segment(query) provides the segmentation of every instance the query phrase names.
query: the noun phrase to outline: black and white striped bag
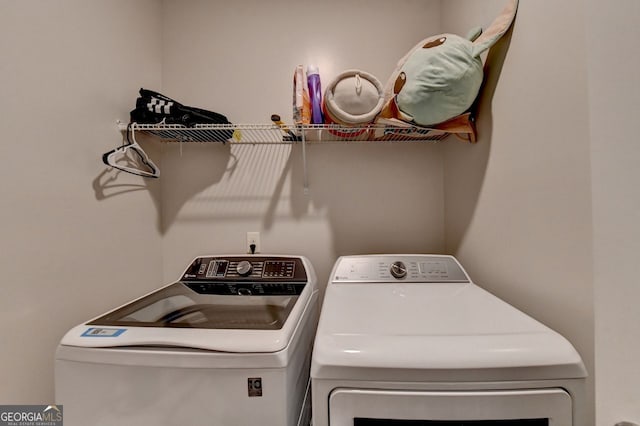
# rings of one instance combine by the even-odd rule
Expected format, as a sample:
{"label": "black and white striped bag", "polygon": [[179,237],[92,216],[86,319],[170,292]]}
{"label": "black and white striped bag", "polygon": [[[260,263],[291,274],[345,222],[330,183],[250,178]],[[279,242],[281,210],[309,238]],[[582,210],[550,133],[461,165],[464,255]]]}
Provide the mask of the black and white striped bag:
{"label": "black and white striped bag", "polygon": [[162,123],[183,125],[191,128],[197,124],[230,124],[226,116],[218,113],[194,107],[186,106],[168,97],[157,92],[141,88],[136,103],[136,108],[130,112],[130,121],[142,124],[157,124]]}

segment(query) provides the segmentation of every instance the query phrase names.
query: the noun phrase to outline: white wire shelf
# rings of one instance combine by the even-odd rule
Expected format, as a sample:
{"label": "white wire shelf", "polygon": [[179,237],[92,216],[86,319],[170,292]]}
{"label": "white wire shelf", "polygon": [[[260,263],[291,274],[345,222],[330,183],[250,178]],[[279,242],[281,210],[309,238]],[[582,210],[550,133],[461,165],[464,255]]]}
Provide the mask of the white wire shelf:
{"label": "white wire shelf", "polygon": [[395,120],[389,120],[359,127],[351,127],[339,125],[300,125],[290,128],[284,125],[270,124],[198,124],[192,127],[175,124],[146,124],[118,122],[120,132],[130,132],[134,142],[136,133],[152,136],[163,142],[194,143],[209,143],[213,142],[250,145],[267,144],[301,144],[303,168],[304,192],[308,194],[307,144],[338,143],[363,143],[382,142],[391,143],[404,142],[413,143],[441,141],[452,135],[466,142],[476,143],[476,131],[473,118],[469,112],[431,128],[422,127]]}
{"label": "white wire shelf", "polygon": [[[428,128],[411,125],[406,123],[398,124],[372,124],[360,127],[351,127],[339,125],[305,125],[293,127],[279,126],[275,124],[200,124],[190,127],[172,124],[145,124],[131,123],[129,130],[138,133],[151,135],[164,142],[178,142],[183,143],[198,142],[202,143],[215,142],[238,144],[290,144],[300,142],[314,143],[335,142],[373,142],[377,141],[392,142],[438,142],[453,134],[463,140],[475,142],[475,134],[468,128],[458,128],[453,131],[434,128]],[[121,130],[126,130],[128,125],[119,123]]]}

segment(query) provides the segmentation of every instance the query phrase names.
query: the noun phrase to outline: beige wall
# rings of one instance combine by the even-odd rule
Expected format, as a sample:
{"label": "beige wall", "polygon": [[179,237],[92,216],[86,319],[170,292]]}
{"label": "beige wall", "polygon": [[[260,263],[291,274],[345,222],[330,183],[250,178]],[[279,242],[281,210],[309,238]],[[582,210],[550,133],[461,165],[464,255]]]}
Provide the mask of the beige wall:
{"label": "beige wall", "polygon": [[[178,276],[191,257],[204,252],[244,252],[246,231],[261,231],[263,252],[304,254],[312,260],[323,287],[336,257],[343,254],[395,251],[402,252],[441,252],[444,246],[443,176],[441,146],[431,144],[403,145],[343,145],[327,144],[308,147],[309,195],[304,196],[300,147],[202,146],[165,147],[163,158],[163,188],[164,270],[167,281]],[[218,111],[237,123],[268,123],[272,112],[291,122],[292,73],[297,64],[318,63],[325,86],[338,73],[349,68],[363,69],[378,77],[384,83],[400,58],[419,40],[439,30],[439,2],[417,0],[352,2],[337,1],[309,2],[243,0],[231,3],[165,0],[164,4],[163,89],[168,96],[178,96],[185,103]]]}
{"label": "beige wall", "polygon": [[464,34],[472,26],[489,23],[504,1],[422,0],[342,2],[239,1],[228,7],[202,0],[0,1],[0,115],[3,125],[0,226],[2,238],[0,310],[0,403],[44,403],[53,399],[53,354],[58,340],[69,327],[178,276],[191,257],[207,252],[243,251],[246,231],[261,231],[264,252],[303,253],[311,258],[323,284],[336,255],[363,252],[450,252],[457,255],[479,284],[566,335],[580,351],[590,371],[590,402],[596,378],[597,425],[609,425],[624,419],[638,422],[638,396],[637,291],[638,214],[636,148],[632,126],[637,109],[637,6],[632,0],[620,1],[614,11],[603,0],[575,1],[558,10],[551,1],[522,2],[514,33],[489,59],[492,68],[479,115],[480,142],[473,147],[452,140],[442,145],[326,145],[309,147],[310,195],[303,195],[300,147],[149,146],[164,176],[157,182],[107,170],[100,162],[100,155],[120,142],[113,123],[126,118],[140,86],[156,88],[187,103],[219,111],[235,122],[267,122],[271,112],[290,118],[289,94],[292,68],[299,63],[318,62],[325,84],[339,71],[353,67],[366,69],[385,81],[399,57],[418,40],[441,30]]}
{"label": "beige wall", "polygon": [[589,75],[594,237],[594,253],[596,388],[597,425],[611,425],[624,420],[640,423],[640,313],[639,304],[640,296],[638,255],[640,251],[640,169],[638,165],[640,154],[636,125],[639,113],[640,86],[638,82],[638,69],[640,65],[640,30],[637,24],[640,19],[640,3],[630,0],[613,3],[598,0],[588,0],[587,5]]}
{"label": "beige wall", "polygon": [[115,125],[116,119],[127,119],[140,84],[160,85],[160,7],[156,1],[17,1],[1,0],[0,5],[0,111],[3,139],[0,145],[0,200],[1,270],[0,299],[0,404],[40,404],[53,402],[53,362],[55,349],[62,335],[71,327],[157,285],[161,277],[161,259],[157,183],[124,174],[108,172],[101,162],[101,154],[121,143]]}
{"label": "beige wall", "polygon": [[[445,145],[445,238],[448,251],[458,256],[471,275],[479,284],[566,336],[581,354],[589,370],[588,391],[589,409],[593,407],[594,365],[594,316],[593,299],[590,159],[584,9],[580,0],[572,0],[561,8],[551,1],[521,1],[511,39],[503,41],[489,58],[489,83],[481,101],[478,118],[479,143],[475,146]],[[442,29],[464,33],[481,18],[486,22],[505,4],[500,0],[475,1],[451,0],[444,3]]]}

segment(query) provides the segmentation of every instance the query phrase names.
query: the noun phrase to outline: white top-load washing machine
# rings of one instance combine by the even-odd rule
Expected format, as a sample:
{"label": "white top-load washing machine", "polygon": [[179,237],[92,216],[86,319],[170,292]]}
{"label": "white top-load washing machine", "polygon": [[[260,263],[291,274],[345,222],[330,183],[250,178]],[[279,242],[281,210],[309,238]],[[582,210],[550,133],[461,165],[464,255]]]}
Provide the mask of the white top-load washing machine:
{"label": "white top-load washing machine", "polygon": [[585,423],[584,381],[586,371],[581,358],[572,345],[562,336],[474,284],[456,259],[450,256],[428,255],[372,255],[342,257],[338,259],[330,276],[317,330],[311,369],[313,426],[579,426]]}
{"label": "white top-load washing machine", "polygon": [[70,330],[63,338],[56,352],[55,367],[56,403],[64,406],[66,426],[132,425],[141,426],[177,425],[238,426],[246,425],[283,426],[308,425],[310,415],[308,391],[311,351],[318,315],[316,274],[308,260],[299,256],[231,256],[197,257],[178,281]]}

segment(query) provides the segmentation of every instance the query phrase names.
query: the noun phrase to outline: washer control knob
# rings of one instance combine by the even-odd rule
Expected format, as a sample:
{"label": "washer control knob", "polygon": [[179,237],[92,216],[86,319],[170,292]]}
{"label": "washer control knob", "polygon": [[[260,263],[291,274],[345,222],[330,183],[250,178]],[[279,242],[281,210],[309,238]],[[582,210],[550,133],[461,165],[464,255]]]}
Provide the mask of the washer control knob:
{"label": "washer control knob", "polygon": [[245,277],[251,274],[252,270],[252,265],[249,261],[243,260],[244,261],[240,261],[237,265],[237,271],[240,276],[244,276]]}
{"label": "washer control knob", "polygon": [[404,263],[400,261],[396,261],[392,263],[390,267],[390,271],[391,275],[397,279],[401,279],[407,276],[407,269]]}

